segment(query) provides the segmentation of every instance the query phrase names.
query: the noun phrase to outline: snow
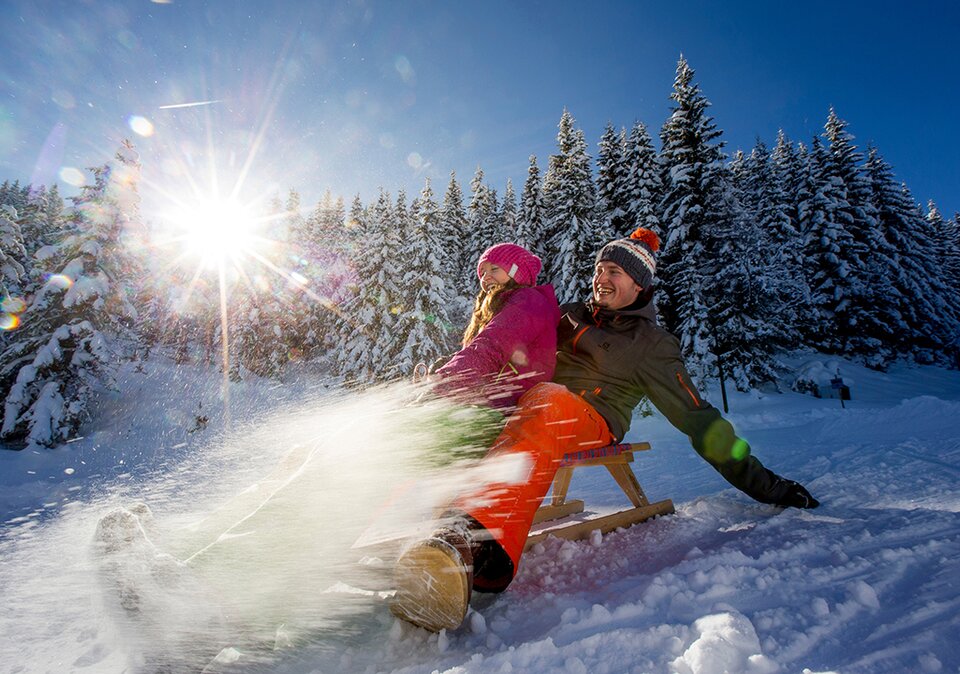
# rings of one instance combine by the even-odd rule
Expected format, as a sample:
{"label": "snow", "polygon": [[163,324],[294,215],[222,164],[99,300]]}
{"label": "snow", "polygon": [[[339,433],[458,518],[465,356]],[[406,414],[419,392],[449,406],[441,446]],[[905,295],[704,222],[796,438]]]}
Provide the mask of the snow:
{"label": "snow", "polygon": [[[956,672],[960,669],[960,486],[960,372],[899,365],[882,374],[845,361],[808,355],[790,361],[795,373],[833,375],[839,367],[853,400],[819,399],[790,391],[780,394],[730,392],[730,418],[768,467],[805,484],[824,503],[817,511],[781,510],[751,501],[724,483],[661,417],[635,418],[628,440],[651,442],[654,450],[637,454],[633,467],[651,500],[673,498],[677,513],[578,543],[550,538],[529,551],[512,586],[501,595],[476,595],[463,627],[434,636],[393,619],[381,584],[386,560],[374,550],[343,551],[388,499],[392,486],[420,478],[417,497],[398,500],[417,514],[462,485],[457,476],[426,481],[409,463],[408,447],[430,442],[416,407],[403,407],[408,391],[390,389],[346,394],[306,370],[285,384],[253,380],[232,385],[229,411],[219,401],[220,372],[193,366],[188,377],[169,365],[147,362],[145,375],[128,369],[118,380],[119,393],[101,395],[103,414],[87,436],[54,451],[0,452],[0,588],[6,609],[0,615],[0,660],[10,672],[91,672],[148,671],[155,663],[142,654],[161,643],[174,650],[169,660],[185,671],[362,672],[589,672],[593,673]],[[152,546],[180,557],[224,511],[237,522],[216,545],[234,551],[212,569],[167,561],[153,573],[158,583],[185,572],[190,582],[143,599],[164,609],[135,622],[120,615],[98,584],[92,541],[97,521],[113,507],[148,502],[155,516],[143,525]],[[600,513],[626,507],[625,497],[603,469],[582,468],[575,473],[569,493]],[[240,635],[211,610],[208,594],[245,617],[248,630]],[[200,411],[210,419],[205,429],[192,431]]]}

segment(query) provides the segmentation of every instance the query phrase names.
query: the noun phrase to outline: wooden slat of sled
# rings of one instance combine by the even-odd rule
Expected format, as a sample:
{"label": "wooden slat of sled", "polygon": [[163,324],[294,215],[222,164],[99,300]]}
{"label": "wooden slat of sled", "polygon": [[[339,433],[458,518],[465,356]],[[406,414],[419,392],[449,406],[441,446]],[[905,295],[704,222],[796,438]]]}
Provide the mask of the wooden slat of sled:
{"label": "wooden slat of sled", "polygon": [[649,450],[651,444],[643,442],[611,446],[588,451],[572,453],[565,456],[554,480],[550,503],[539,508],[534,518],[534,525],[584,512],[585,504],[581,499],[567,501],[566,498],[574,468],[602,465],[608,470],[634,507],[620,512],[571,523],[541,532],[529,537],[526,544],[527,548],[551,536],[572,540],[587,538],[593,530],[599,530],[604,534],[619,528],[625,528],[659,515],[674,513],[674,507],[670,498],[650,504],[629,464],[634,460],[633,452]]}

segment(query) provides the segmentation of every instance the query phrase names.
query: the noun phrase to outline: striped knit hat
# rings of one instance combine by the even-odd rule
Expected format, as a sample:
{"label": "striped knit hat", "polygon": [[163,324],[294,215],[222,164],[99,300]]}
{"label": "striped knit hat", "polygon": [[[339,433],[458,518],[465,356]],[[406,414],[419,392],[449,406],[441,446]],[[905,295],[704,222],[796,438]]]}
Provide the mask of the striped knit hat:
{"label": "striped knit hat", "polygon": [[628,238],[615,240],[604,246],[597,255],[595,264],[605,260],[619,265],[641,288],[648,288],[652,282],[656,272],[656,262],[655,253],[659,250],[660,244],[659,238],[655,232],[641,227],[635,230]]}

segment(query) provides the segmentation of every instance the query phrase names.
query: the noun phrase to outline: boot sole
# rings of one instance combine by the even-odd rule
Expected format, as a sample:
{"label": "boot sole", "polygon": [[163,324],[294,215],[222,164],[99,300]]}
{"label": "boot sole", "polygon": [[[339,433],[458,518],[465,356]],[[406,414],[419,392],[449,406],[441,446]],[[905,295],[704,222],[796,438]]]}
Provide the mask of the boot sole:
{"label": "boot sole", "polygon": [[471,590],[468,579],[468,570],[456,548],[445,541],[436,538],[420,542],[404,553],[397,562],[396,573],[397,592],[391,605],[391,612],[398,618],[432,632],[438,632],[443,629],[455,629],[462,624],[468,608]]}

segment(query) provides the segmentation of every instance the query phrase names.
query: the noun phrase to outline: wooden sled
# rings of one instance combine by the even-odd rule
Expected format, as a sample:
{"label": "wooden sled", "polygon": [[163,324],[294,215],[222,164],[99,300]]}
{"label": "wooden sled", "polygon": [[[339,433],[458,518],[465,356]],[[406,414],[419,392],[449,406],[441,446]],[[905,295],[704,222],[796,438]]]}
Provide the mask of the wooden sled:
{"label": "wooden sled", "polygon": [[573,522],[544,530],[530,535],[527,540],[525,550],[542,541],[550,535],[570,540],[586,539],[594,529],[604,534],[619,528],[625,528],[657,516],[675,512],[672,500],[668,499],[650,503],[639,484],[629,464],[634,461],[633,452],[651,449],[650,443],[642,442],[620,444],[565,454],[554,479],[550,503],[540,507],[534,518],[534,526],[541,523],[568,517],[584,512],[584,501],[579,499],[567,501],[566,497],[574,469],[587,466],[605,466],[635,507],[611,514]]}

